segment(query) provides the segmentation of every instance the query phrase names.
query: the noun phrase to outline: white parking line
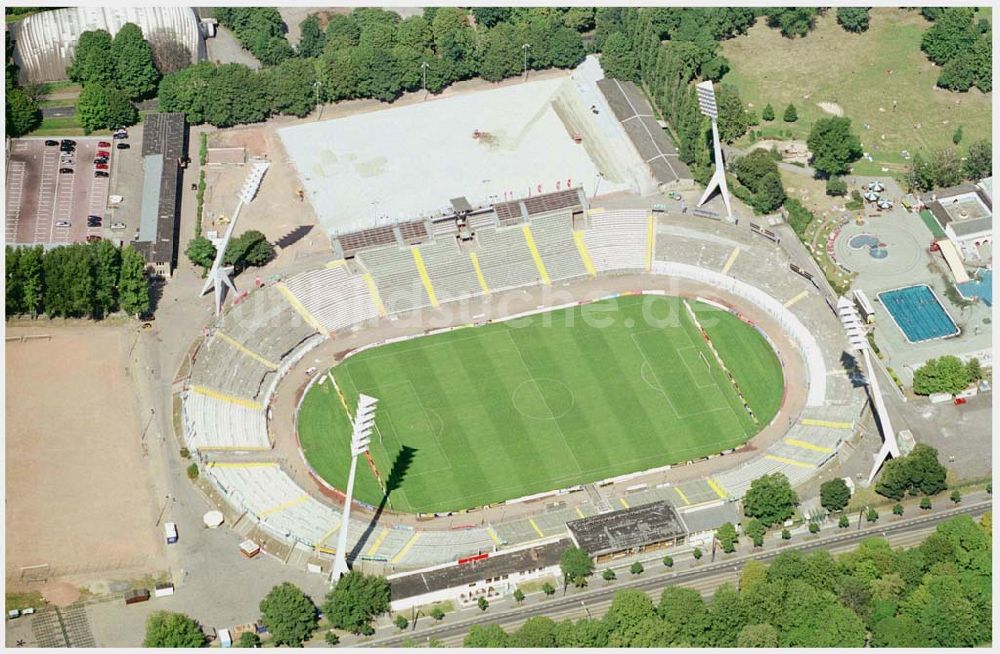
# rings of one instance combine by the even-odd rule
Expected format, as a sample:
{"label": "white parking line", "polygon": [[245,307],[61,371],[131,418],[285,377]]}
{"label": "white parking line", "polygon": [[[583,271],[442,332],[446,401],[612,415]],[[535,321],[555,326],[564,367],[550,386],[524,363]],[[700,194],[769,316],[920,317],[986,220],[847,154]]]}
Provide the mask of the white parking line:
{"label": "white parking line", "polygon": [[5,228],[6,243],[12,243],[16,241],[17,231],[19,224],[21,201],[23,191],[26,163],[21,161],[11,161],[7,170]]}

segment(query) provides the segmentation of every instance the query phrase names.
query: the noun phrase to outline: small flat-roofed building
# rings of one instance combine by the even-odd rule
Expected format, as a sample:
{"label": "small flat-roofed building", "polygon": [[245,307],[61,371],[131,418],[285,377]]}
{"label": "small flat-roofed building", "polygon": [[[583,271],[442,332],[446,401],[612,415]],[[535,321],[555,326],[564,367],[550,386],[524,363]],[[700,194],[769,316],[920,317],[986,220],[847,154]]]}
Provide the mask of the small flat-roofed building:
{"label": "small flat-roofed building", "polygon": [[144,173],[138,240],[132,243],[143,255],[153,273],[165,277],[170,277],[177,262],[182,161],[186,152],[187,128],[184,113],[153,113],[146,116],[143,127],[142,153]]}
{"label": "small flat-roofed building", "polygon": [[986,178],[977,185],[962,184],[923,195],[923,201],[950,240],[954,243],[964,260],[982,260],[982,246],[992,245],[992,178]]}
{"label": "small flat-roofed building", "polygon": [[706,546],[710,547],[715,533],[721,525],[728,522],[737,527],[740,525],[741,519],[736,503],[725,501],[715,503],[683,511],[679,515],[687,533],[687,544],[691,546]]}
{"label": "small flat-roofed building", "polygon": [[489,600],[513,592],[517,585],[526,581],[560,573],[559,563],[562,553],[574,545],[566,538],[553,542],[495,553],[485,553],[417,571],[387,576],[391,591],[391,607],[393,611],[400,611],[415,607],[451,600],[463,605],[475,603],[481,596]]}
{"label": "small flat-roofed building", "polygon": [[567,523],[571,537],[576,545],[587,552],[597,563],[641,552],[679,545],[685,541],[686,530],[674,507],[666,501],[661,501],[579,519]]}

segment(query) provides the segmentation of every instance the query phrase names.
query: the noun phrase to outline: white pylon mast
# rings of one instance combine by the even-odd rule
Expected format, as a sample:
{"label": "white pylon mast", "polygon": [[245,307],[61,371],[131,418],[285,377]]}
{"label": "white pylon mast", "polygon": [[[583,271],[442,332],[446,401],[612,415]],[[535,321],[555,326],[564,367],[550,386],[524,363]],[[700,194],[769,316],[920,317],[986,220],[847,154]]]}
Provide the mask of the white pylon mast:
{"label": "white pylon mast", "polygon": [[239,193],[239,200],[221,243],[217,247],[216,256],[200,295],[207,293],[209,289],[214,288],[215,314],[218,318],[221,313],[224,287],[228,287],[233,293],[238,292],[230,277],[234,267],[223,265],[224,255],[233,232],[242,206],[253,200],[261,183],[264,174],[270,166],[270,162],[255,162]]}
{"label": "white pylon mast", "polygon": [[712,80],[707,80],[696,85],[696,90],[701,113],[711,119],[715,166],[715,171],[697,205],[699,207],[705,203],[717,188],[721,192],[727,212],[727,219],[732,223],[733,217],[727,182],[725,175],[724,163],[718,129],[718,111]]}
{"label": "white pylon mast", "polygon": [[344,509],[339,530],[338,543],[335,554],[335,558],[330,580],[334,584],[345,574],[349,571],[346,558],[347,550],[348,529],[358,457],[368,451],[375,420],[375,411],[378,399],[360,393],[358,400],[357,408],[353,423],[353,428],[351,438],[351,464],[347,486]]}
{"label": "white pylon mast", "polygon": [[900,456],[900,449],[880,389],[872,362],[867,336],[859,315],[853,303],[842,296],[838,301],[837,310],[851,346],[862,355],[865,362],[865,375],[868,382],[876,415],[882,431],[883,445],[875,456],[873,465],[868,478],[868,485],[872,482],[881,467],[890,456],[896,458]]}

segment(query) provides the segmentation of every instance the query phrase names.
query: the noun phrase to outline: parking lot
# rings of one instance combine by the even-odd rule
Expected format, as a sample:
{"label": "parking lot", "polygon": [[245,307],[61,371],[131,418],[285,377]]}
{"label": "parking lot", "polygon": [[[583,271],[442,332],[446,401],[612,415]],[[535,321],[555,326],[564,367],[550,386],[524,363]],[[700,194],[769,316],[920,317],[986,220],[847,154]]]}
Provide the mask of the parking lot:
{"label": "parking lot", "polygon": [[[111,225],[106,217],[110,183],[117,160],[123,152],[114,148],[115,141],[108,137],[91,138],[75,137],[76,147],[68,162],[62,159],[59,146],[46,146],[42,138],[16,139],[11,142],[6,183],[5,235],[7,244],[62,244],[85,241],[89,236],[105,236]],[[108,177],[96,177],[97,165],[94,161],[98,151],[109,151]],[[104,218],[102,226],[89,227],[87,218],[92,215]],[[71,169],[73,173],[60,173],[60,169]],[[98,146],[103,141],[111,146]]]}

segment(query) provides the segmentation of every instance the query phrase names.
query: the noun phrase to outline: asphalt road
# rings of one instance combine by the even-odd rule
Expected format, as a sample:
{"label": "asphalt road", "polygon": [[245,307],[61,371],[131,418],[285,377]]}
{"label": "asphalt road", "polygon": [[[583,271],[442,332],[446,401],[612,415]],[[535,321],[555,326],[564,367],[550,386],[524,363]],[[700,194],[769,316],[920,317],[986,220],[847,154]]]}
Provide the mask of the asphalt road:
{"label": "asphalt road", "polygon": [[[805,552],[821,549],[834,551],[849,549],[865,538],[885,536],[893,546],[910,546],[919,542],[941,522],[957,515],[968,514],[976,516],[991,510],[991,499],[973,501],[970,496],[962,505],[948,510],[881,525],[867,526],[861,529],[851,528],[827,537],[700,566],[693,569],[627,580],[566,595],[529,606],[515,607],[488,615],[476,614],[469,618],[448,622],[450,615],[443,622],[417,632],[409,631],[364,642],[351,644],[355,646],[380,647],[403,647],[409,641],[425,642],[432,638],[442,641],[447,645],[459,645],[471,626],[478,624],[497,624],[509,630],[531,617],[544,615],[559,620],[568,618],[599,617],[603,615],[617,590],[634,589],[656,594],[668,585],[683,585],[707,594],[726,581],[736,581],[740,566],[750,560],[767,561],[786,551],[795,550]],[[421,618],[424,625],[428,624],[430,618]]]}

